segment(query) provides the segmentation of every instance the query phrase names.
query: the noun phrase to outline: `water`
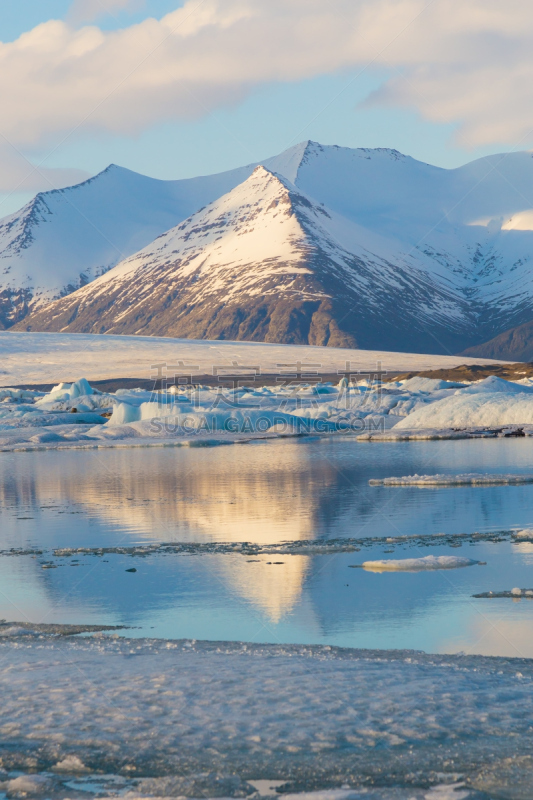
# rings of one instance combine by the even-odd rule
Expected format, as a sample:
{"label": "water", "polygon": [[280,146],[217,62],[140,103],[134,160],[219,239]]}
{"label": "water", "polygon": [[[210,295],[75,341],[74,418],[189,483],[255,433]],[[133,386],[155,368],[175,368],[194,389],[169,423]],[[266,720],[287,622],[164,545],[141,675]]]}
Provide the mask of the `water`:
{"label": "water", "polygon": [[[533,485],[458,488],[370,487],[367,480],[395,475],[468,472],[533,473],[533,451],[529,440],[362,443],[342,439],[290,440],[209,448],[124,449],[0,454],[1,513],[0,548],[41,548],[42,556],[0,557],[0,617],[21,621],[128,625],[128,635],[282,643],[319,643],[349,647],[412,648],[433,652],[461,652],[533,657],[533,600],[473,600],[474,593],[533,586],[533,544],[508,542],[465,544],[462,548],[391,545],[386,537],[497,530],[533,526]],[[115,554],[55,559],[52,548],[118,546],[159,542],[255,542],[263,544],[336,537],[383,537],[381,541],[358,552],[321,555],[246,556],[237,554],[127,556]],[[368,559],[413,557],[451,553],[487,562],[486,566],[416,574],[376,574],[348,567]]]}

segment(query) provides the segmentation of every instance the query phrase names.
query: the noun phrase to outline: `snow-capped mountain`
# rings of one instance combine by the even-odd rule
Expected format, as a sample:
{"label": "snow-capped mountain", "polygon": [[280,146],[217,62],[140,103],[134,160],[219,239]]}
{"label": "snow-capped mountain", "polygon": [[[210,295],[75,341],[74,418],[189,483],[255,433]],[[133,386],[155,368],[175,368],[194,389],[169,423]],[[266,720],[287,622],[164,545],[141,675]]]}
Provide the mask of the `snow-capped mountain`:
{"label": "snow-capped mountain", "polygon": [[461,335],[468,335],[467,301],[459,301],[422,265],[423,259],[404,256],[401,262],[374,255],[360,246],[360,239],[371,240],[377,250],[386,251],[392,245],[307,197],[286,179],[260,166],[244,183],[155,240],[149,245],[88,285],[29,316],[19,327],[28,330],[67,330],[73,332],[153,334],[191,338],[228,339],[370,347],[372,343],[389,342],[396,336],[404,349],[456,346]]}
{"label": "snow-capped mountain", "polygon": [[[305,142],[263,163],[264,168],[254,171],[256,164],[214,176],[182,181],[157,181],[114,167],[78,187],[38,196],[23,212],[0,224],[0,260],[13,267],[10,291],[27,291],[12,319],[24,317],[29,302],[34,306],[17,329],[89,331],[340,344],[430,352],[456,352],[533,318],[533,157],[527,152],[488,157],[454,170],[439,169],[393,151],[339,148]],[[46,307],[43,302],[103,274],[94,281]]]}
{"label": "snow-capped mountain", "polygon": [[[256,163],[232,171],[193,179],[169,181],[153,179],[114,165],[110,166],[100,174],[76,186],[40,193],[18,212],[0,220],[0,328],[9,327],[31,311],[86,284],[150,242],[159,235],[242,182],[252,173]],[[291,157],[284,154],[280,160],[290,168]],[[274,158],[265,163],[276,165],[278,159]]]}

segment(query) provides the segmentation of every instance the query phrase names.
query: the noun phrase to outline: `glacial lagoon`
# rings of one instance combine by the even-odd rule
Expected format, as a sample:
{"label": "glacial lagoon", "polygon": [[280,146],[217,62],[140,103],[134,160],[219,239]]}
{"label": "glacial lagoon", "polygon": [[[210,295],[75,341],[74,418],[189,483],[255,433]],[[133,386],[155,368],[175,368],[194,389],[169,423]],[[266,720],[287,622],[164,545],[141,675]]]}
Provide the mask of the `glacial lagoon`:
{"label": "glacial lagoon", "polygon": [[[138,448],[1,453],[0,458],[1,512],[0,545],[0,618],[23,622],[121,625],[128,637],[310,644],[362,648],[422,650],[428,652],[533,657],[533,601],[524,597],[479,600],[474,594],[533,586],[533,543],[514,539],[509,532],[533,526],[533,485],[434,487],[370,486],[368,480],[416,474],[499,473],[533,474],[533,450],[529,439],[363,442],[347,437],[302,437],[215,447]],[[487,563],[462,569],[399,573],[377,573],[352,568],[368,560],[412,558],[429,556],[457,555]],[[242,553],[239,543],[267,546],[305,541],[317,544],[347,539],[355,546],[347,552],[308,547],[305,554]],[[120,549],[181,542],[192,543],[186,554],[167,551],[137,555],[121,552],[56,555],[61,548]],[[478,533],[479,538],[460,537],[450,543],[450,536]],[[236,545],[221,552],[215,545]]]}

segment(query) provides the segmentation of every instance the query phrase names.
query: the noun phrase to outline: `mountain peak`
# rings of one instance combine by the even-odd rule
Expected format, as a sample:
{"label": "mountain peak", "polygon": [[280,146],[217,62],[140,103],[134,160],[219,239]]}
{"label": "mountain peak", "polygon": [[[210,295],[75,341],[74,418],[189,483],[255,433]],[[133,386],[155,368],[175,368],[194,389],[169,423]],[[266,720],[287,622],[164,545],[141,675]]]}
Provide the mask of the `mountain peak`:
{"label": "mountain peak", "polygon": [[[276,184],[286,190],[296,190],[292,183],[283,175],[278,173],[273,170],[268,168],[262,164],[259,164],[254,170],[251,176],[240,185],[244,185],[257,179],[263,182],[268,183],[272,181],[274,186]],[[236,187],[237,190],[240,187]]]}

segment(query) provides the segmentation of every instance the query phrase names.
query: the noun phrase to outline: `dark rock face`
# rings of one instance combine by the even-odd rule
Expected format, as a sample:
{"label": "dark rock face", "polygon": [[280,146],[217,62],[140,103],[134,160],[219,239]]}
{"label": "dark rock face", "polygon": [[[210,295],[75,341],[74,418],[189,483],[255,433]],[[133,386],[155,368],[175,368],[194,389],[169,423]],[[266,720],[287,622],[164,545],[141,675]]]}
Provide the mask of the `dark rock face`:
{"label": "dark rock face", "polygon": [[24,289],[17,290],[9,289],[0,290],[0,330],[9,329],[12,325],[25,318],[28,314],[32,298],[31,291]]}
{"label": "dark rock face", "polygon": [[482,344],[469,348],[462,353],[464,356],[529,362],[533,361],[533,320],[510,329],[488,341]]}

